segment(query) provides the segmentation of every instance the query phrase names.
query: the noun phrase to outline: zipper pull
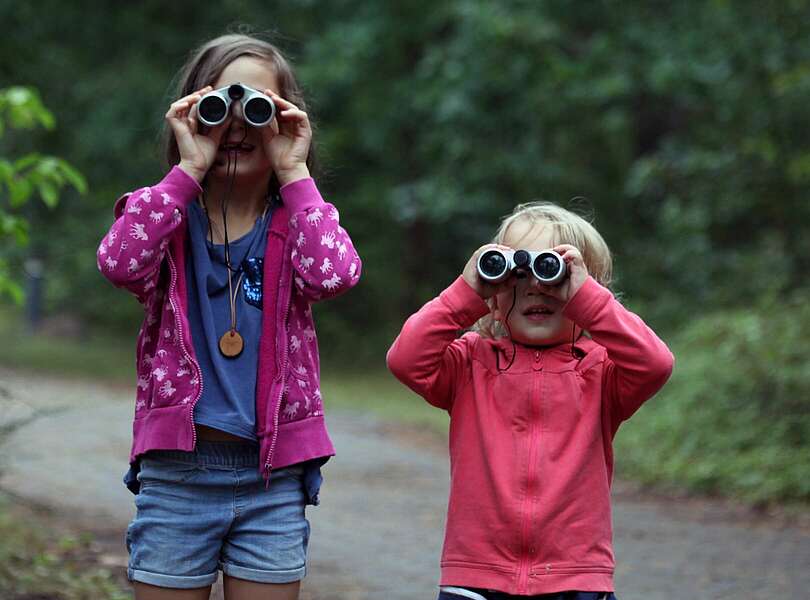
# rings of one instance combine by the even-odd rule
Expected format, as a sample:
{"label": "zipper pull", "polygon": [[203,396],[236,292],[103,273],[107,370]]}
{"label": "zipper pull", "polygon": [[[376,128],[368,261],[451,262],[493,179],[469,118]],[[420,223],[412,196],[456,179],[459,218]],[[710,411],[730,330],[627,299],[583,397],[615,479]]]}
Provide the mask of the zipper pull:
{"label": "zipper pull", "polygon": [[272,469],[271,465],[267,464],[264,468],[263,477],[265,481],[265,490],[269,489],[270,478]]}

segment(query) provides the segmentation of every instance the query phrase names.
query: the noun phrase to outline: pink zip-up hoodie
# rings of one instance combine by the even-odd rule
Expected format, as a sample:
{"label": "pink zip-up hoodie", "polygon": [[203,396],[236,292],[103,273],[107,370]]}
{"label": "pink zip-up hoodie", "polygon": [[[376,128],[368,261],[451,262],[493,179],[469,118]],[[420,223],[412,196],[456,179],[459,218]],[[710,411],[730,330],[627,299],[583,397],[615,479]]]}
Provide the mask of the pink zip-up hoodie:
{"label": "pink zip-up hoodie", "polygon": [[564,315],[591,334],[575,343],[542,348],[517,345],[514,363],[507,369],[514,349],[507,338],[492,340],[470,332],[457,339],[458,333],[489,312],[489,307],[461,277],[407,320],[387,355],[388,366],[396,377],[432,404],[450,413],[449,443],[451,466],[451,484],[442,561],[441,585],[492,589],[515,595],[536,595],[565,591],[613,591],[613,558],[610,498],[613,463],[612,440],[621,422],[628,418],[669,379],[674,359],[667,347],[639,317],[625,309],[606,288],[589,278],[564,308]]}
{"label": "pink zip-up hoodie", "polygon": [[[311,177],[281,187],[282,206],[274,210],[268,227],[263,276],[263,308],[256,395],[256,419],[264,474],[267,478],[271,469],[335,454],[325,425],[320,388],[319,356],[310,303],[335,296],[354,286],[360,278],[361,262],[346,231],[340,226],[337,208],[324,202]],[[133,293],[146,311],[137,343],[137,387],[130,463],[151,449],[193,450],[197,441],[192,415],[205,383],[195,354],[188,319],[185,261],[187,256],[186,208],[202,191],[197,181],[175,166],[160,183],[122,196],[115,205],[115,220],[97,251],[98,268],[107,279]]]}

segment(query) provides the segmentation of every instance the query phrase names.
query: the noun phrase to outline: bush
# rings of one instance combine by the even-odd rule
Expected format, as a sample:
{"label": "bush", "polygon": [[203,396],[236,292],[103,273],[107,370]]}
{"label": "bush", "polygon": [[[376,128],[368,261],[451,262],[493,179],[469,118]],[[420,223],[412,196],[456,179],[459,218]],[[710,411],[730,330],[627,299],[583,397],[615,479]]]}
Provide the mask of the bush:
{"label": "bush", "polygon": [[673,377],[665,389],[622,428],[616,442],[619,467],[622,475],[651,484],[680,485],[696,492],[734,496],[751,503],[765,504],[777,501],[810,501],[810,354],[806,332],[810,331],[810,297],[804,292],[785,302],[769,301],[755,310],[716,313],[698,319],[684,329],[673,345],[677,361]]}

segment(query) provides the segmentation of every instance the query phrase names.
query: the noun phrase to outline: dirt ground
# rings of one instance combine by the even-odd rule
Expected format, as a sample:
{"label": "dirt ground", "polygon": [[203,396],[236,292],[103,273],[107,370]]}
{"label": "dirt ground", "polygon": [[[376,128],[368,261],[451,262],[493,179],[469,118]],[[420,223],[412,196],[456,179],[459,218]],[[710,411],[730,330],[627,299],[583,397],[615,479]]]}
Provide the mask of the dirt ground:
{"label": "dirt ground", "polygon": [[[335,411],[326,418],[339,455],[325,466],[320,506],[307,510],[312,527],[308,573],[302,588],[301,600],[342,600],[435,598],[449,475],[444,438],[433,433],[384,422],[370,415]],[[132,496],[121,483],[129,445],[132,407],[129,390],[114,390],[85,383],[27,376],[0,370],[0,490],[18,499],[20,512],[38,506],[38,516],[72,529],[95,533],[94,558],[121,574],[127,561],[122,535],[133,511]],[[617,596],[624,600],[801,598],[810,590],[810,527],[807,513],[759,513],[727,502],[653,496],[619,480],[614,487],[614,532]]]}

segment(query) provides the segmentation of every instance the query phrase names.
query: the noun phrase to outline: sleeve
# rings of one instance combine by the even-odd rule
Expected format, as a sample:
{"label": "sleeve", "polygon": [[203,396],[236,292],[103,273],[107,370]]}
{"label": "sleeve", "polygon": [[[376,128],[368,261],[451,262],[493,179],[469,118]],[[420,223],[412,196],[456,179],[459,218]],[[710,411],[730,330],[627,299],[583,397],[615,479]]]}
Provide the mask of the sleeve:
{"label": "sleeve", "polygon": [[309,302],[335,297],[353,287],[359,280],[362,267],[361,261],[346,230],[341,226],[338,210],[331,204],[324,202],[313,180],[308,178],[286,184],[280,190],[283,202],[290,212],[290,234],[293,238],[291,258],[295,274],[295,285]]}
{"label": "sleeve", "polygon": [[97,251],[97,265],[101,273],[112,283],[133,293],[141,303],[145,303],[151,293],[156,287],[161,265],[170,239],[185,218],[187,205],[202,191],[198,183],[183,171],[175,166],[158,185],[138,189],[121,197],[115,207],[115,220],[107,234],[103,237]]}
{"label": "sleeve", "polygon": [[593,340],[605,348],[608,356],[603,376],[603,397],[606,402],[611,421],[611,431],[615,433],[622,421],[630,418],[643,403],[657,393],[670,377],[674,363],[674,356],[666,345],[640,317],[624,308],[615,298],[611,292],[589,277],[580,289],[564,308],[564,315],[588,331]]}
{"label": "sleeve", "polygon": [[454,396],[460,381],[465,381],[470,367],[468,356],[476,336],[470,333],[458,339],[459,331],[469,327],[489,312],[489,307],[460,276],[456,281],[436,298],[430,301],[406,321],[400,333],[388,351],[386,359],[388,368],[399,380],[434,406],[451,411]]}

